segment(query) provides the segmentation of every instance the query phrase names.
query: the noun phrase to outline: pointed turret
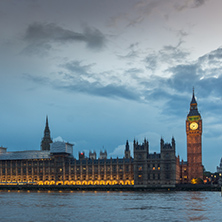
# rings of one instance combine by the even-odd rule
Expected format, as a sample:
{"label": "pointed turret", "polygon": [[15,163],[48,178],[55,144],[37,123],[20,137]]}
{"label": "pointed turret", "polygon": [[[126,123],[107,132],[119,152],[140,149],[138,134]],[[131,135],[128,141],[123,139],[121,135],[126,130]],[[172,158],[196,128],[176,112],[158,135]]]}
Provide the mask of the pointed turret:
{"label": "pointed turret", "polygon": [[193,90],[193,94],[192,98],[191,103],[192,106],[197,105],[196,98],[195,100],[194,87]]}
{"label": "pointed turret", "polygon": [[44,132],[44,136],[41,142],[41,150],[50,150],[50,143],[51,143],[53,142],[50,136],[50,131],[48,121],[48,116],[46,116],[46,123]]}
{"label": "pointed turret", "polygon": [[195,98],[194,87],[193,89],[193,93],[190,105],[190,110],[188,116],[188,117],[191,116],[200,116],[200,115],[199,111],[198,113],[197,102]]}
{"label": "pointed turret", "polygon": [[172,147],[175,151],[175,140],[173,136],[172,138],[172,142],[171,140]]}
{"label": "pointed turret", "polygon": [[129,151],[129,144],[127,139],[125,149],[127,151]]}
{"label": "pointed turret", "polygon": [[130,153],[128,140],[126,141],[125,150],[125,158],[129,159],[130,157]]}

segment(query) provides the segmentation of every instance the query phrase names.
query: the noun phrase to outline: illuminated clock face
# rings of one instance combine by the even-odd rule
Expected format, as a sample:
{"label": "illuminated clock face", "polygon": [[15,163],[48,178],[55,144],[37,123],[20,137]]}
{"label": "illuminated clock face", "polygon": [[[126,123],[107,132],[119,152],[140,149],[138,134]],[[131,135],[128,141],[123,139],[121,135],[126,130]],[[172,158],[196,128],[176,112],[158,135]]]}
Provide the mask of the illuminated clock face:
{"label": "illuminated clock face", "polygon": [[190,129],[192,130],[196,130],[198,128],[198,124],[196,122],[192,122],[190,125]]}

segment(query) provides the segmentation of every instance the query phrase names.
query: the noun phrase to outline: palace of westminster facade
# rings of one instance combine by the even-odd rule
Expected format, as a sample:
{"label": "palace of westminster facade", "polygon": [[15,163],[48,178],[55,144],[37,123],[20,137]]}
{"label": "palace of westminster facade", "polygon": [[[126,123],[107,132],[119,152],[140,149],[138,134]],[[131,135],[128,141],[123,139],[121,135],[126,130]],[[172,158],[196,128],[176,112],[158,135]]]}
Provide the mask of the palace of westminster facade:
{"label": "palace of westminster facade", "polygon": [[41,150],[36,151],[25,151],[7,152],[6,148],[0,146],[0,185],[25,184],[52,185],[133,185],[138,187],[161,186],[174,186],[179,183],[190,183],[193,178],[199,178],[203,179],[202,152],[202,120],[197,108],[197,103],[193,92],[192,99],[190,105],[190,110],[186,120],[187,148],[187,162],[181,161],[178,155],[176,157],[176,147],[174,137],[170,143],[165,143],[163,139],[160,140],[160,153],[149,153],[149,142],[145,139],[143,143],[141,144],[134,140],[133,145],[134,159],[131,155],[128,141],[126,141],[124,158],[107,158],[107,152],[101,152],[98,159],[95,152],[90,152],[87,158],[84,152],[79,153],[79,159],[73,157],[73,144],[62,142],[52,142],[50,135],[50,131],[47,118],[44,132],[44,136],[41,143]]}

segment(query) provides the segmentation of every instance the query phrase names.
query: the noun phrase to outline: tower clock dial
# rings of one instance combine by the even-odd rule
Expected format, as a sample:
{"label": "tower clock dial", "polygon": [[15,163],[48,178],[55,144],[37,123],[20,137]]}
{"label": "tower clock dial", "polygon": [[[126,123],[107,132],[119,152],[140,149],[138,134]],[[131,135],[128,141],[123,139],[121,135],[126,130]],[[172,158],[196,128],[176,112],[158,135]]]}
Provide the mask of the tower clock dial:
{"label": "tower clock dial", "polygon": [[192,130],[196,130],[198,128],[198,124],[196,122],[192,122],[191,124],[190,122],[190,129]]}

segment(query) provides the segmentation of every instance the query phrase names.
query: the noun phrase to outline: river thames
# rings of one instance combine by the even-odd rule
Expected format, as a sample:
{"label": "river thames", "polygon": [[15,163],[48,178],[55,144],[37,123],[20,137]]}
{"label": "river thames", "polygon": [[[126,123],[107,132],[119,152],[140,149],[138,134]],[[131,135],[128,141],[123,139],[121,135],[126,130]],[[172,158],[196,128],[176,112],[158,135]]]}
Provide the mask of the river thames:
{"label": "river thames", "polygon": [[176,192],[172,191],[168,192],[100,192],[96,191],[92,192],[87,191],[61,192],[33,191],[29,192],[25,191],[10,191],[12,192],[0,191],[0,205],[1,221],[8,222],[29,222],[40,221],[44,222],[89,221],[107,222],[120,221],[137,221],[135,222],[149,221],[221,221],[222,215],[222,201],[221,192]]}

